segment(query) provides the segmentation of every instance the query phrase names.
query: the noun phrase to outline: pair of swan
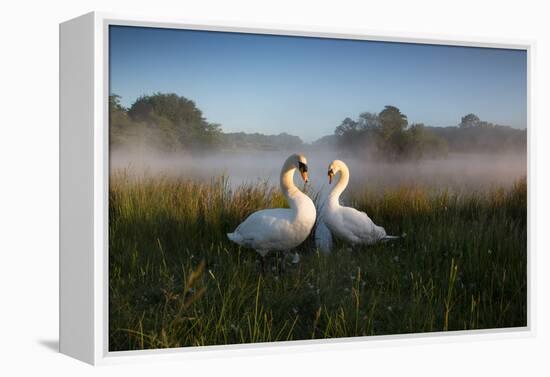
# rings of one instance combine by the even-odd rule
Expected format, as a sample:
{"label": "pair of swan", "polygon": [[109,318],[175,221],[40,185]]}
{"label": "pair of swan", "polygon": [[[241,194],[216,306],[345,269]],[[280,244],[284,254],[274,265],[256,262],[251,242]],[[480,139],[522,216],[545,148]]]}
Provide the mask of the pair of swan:
{"label": "pair of swan", "polygon": [[[268,209],[254,212],[237,227],[234,232],[226,234],[230,240],[242,246],[254,249],[262,256],[262,269],[263,267],[263,258],[270,251],[287,251],[296,247],[306,240],[316,222],[317,212],[313,201],[295,186],[293,178],[295,171],[299,170],[303,180],[307,183],[308,179],[307,159],[302,154],[294,154],[289,156],[283,165],[280,175],[280,187],[290,206],[290,209]],[[321,218],[318,222],[315,238],[317,246],[321,251],[329,252],[332,247],[332,236],[345,240],[353,244],[372,244],[382,240],[395,237],[386,235],[384,228],[378,226],[364,213],[353,208],[341,206],[339,202],[339,198],[349,182],[349,170],[344,162],[336,160],[329,165],[328,174],[330,184],[335,175],[340,173],[340,178],[329,196],[326,204],[322,210]],[[293,262],[300,260],[296,253]]]}

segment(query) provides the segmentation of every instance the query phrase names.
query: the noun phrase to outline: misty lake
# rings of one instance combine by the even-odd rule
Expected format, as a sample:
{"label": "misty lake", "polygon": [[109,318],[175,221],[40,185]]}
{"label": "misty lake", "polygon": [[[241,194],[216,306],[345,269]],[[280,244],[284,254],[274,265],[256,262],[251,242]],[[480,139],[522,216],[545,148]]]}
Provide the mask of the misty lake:
{"label": "misty lake", "polygon": [[[310,185],[316,191],[328,188],[327,167],[331,161],[338,158],[344,160],[349,166],[351,173],[349,190],[358,189],[366,184],[370,189],[377,190],[404,185],[416,185],[425,187],[476,190],[488,189],[497,186],[507,186],[527,175],[527,163],[525,154],[450,154],[447,159],[427,160],[399,163],[380,162],[340,156],[337,152],[311,151],[303,154],[308,158]],[[192,156],[184,154],[133,153],[116,151],[111,152],[110,159],[111,173],[125,168],[131,176],[155,175],[160,174],[207,181],[225,174],[233,187],[245,184],[252,184],[266,181],[277,186],[281,165],[291,152],[279,151],[216,152],[199,156]],[[297,185],[303,188],[303,184],[296,173],[295,180]]]}

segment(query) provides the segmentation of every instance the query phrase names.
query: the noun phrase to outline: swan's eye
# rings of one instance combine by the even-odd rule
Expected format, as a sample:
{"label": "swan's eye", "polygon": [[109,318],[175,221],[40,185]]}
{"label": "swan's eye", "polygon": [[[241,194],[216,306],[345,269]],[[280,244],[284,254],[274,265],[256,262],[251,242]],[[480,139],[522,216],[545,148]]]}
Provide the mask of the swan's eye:
{"label": "swan's eye", "polygon": [[298,165],[300,172],[307,172],[308,170],[307,165],[301,162],[299,162]]}
{"label": "swan's eye", "polygon": [[335,175],[334,174],[333,169],[329,169],[328,171],[328,175],[331,176]]}

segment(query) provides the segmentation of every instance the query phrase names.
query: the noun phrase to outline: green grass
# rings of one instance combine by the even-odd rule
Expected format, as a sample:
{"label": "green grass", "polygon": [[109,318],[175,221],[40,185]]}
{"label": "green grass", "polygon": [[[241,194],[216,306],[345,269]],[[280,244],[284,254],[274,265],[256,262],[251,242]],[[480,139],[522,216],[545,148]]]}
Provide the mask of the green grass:
{"label": "green grass", "polygon": [[[527,235],[527,199],[525,180],[520,180],[510,188],[475,192],[457,192],[416,187],[403,187],[384,192],[364,191],[350,193],[351,205],[367,213],[391,234],[407,234],[405,238],[390,243],[351,249],[343,243],[329,256],[319,255],[311,238],[298,248],[302,258],[297,266],[289,265],[283,275],[270,270],[264,277],[259,273],[256,252],[233,245],[226,237],[246,216],[257,209],[284,206],[286,202],[278,190],[267,185],[246,185],[232,190],[223,177],[207,184],[160,176],[130,179],[125,172],[112,175],[109,197],[109,347],[110,351],[276,341],[525,326],[527,315],[526,263]],[[278,265],[273,254],[269,266]]]}

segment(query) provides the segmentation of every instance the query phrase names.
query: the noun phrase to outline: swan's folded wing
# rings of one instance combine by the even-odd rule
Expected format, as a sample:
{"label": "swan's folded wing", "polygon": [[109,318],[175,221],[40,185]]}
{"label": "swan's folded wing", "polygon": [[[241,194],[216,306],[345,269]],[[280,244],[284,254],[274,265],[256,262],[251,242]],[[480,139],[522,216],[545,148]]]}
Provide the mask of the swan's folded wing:
{"label": "swan's folded wing", "polygon": [[287,209],[269,209],[257,211],[253,213],[234,230],[242,236],[244,245],[255,248],[270,248],[288,237],[288,232],[292,230],[291,222],[292,216],[291,210]]}
{"label": "swan's folded wing", "polygon": [[343,227],[350,233],[350,238],[355,239],[355,242],[367,243],[368,244],[377,242],[386,235],[384,228],[377,225],[369,218],[367,214],[350,207],[342,207],[341,210]]}

